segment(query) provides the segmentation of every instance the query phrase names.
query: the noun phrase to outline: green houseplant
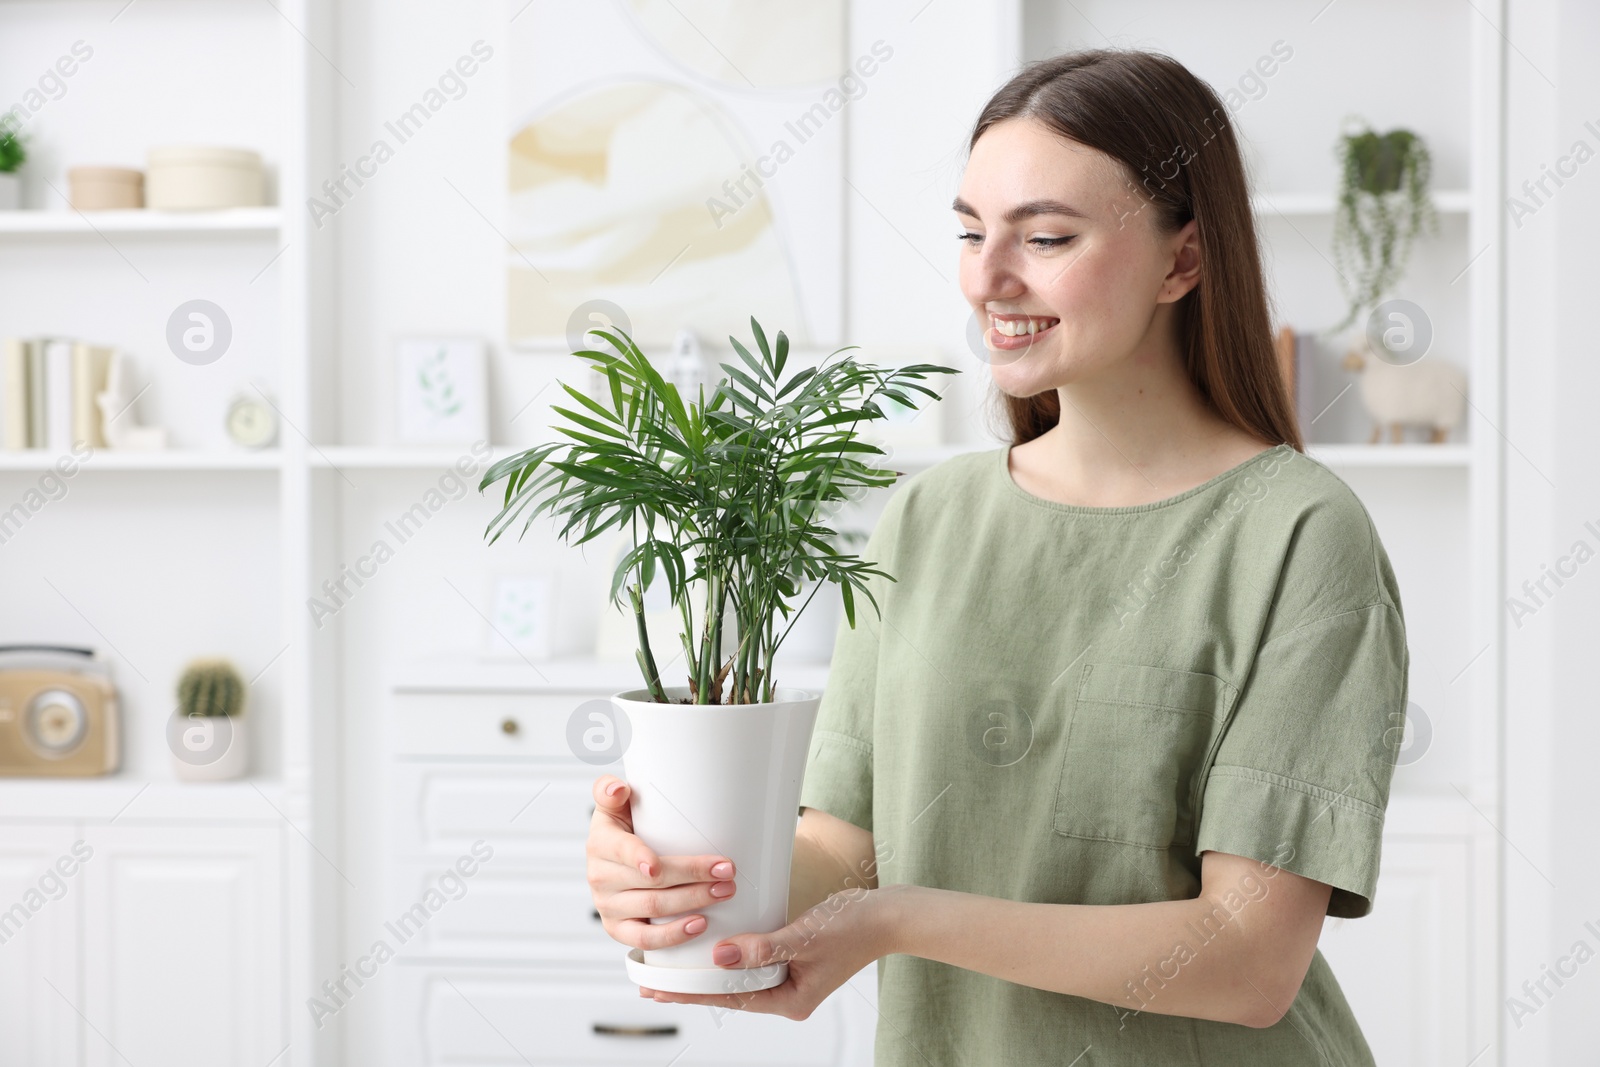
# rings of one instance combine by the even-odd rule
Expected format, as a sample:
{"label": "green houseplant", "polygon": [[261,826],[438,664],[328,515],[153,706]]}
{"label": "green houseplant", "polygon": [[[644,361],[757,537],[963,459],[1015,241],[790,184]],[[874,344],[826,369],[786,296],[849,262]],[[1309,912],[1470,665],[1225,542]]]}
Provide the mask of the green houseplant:
{"label": "green houseplant", "polygon": [[1334,219],[1332,249],[1341,284],[1350,303],[1345,318],[1329,331],[1338,331],[1350,325],[1363,310],[1372,308],[1402,275],[1415,237],[1425,228],[1436,227],[1437,222],[1428,187],[1432,161],[1426,143],[1414,132],[1398,128],[1380,134],[1364,126],[1341,134],[1336,147],[1341,176]]}
{"label": "green houseplant", "polygon": [[[884,450],[859,438],[858,425],[886,417],[882,400],[917,408],[910,394],[938,395],[921,382],[931,373],[957,373],[951,368],[920,364],[885,370],[846,357],[785,375],[789,341],[781,330],[772,345],[753,316],[750,323],[759,358],[737,339],[729,337],[741,364],[721,363],[727,375],[712,394],[686,402],[623,330],[595,330],[618,354],[587,350],[574,353],[590,361],[610,390],[605,404],[563,383],[578,408],[554,408],[570,425],[558,429],[573,440],[528,449],[489,467],[478,488],[504,481],[503,507],[485,533],[491,543],[520,520],[522,532],[543,512],[566,516],[561,538],[580,545],[615,525],[628,527],[635,547],[617,565],[610,590],[613,604],[626,585],[639,636],[638,662],[653,700],[667,700],[644,622],[643,592],[657,579],[664,580],[683,622],[682,639],[691,697],[695,703],[742,703],[773,699],[772,660],[783,640],[777,623],[801,612],[790,604],[804,581],[837,583],[852,628],[856,593],[872,574],[884,573],[858,557],[835,550],[836,532],[823,524],[832,508],[865,488],[892,484],[896,475],[862,461]],[[723,648],[725,621],[736,624],[735,647]],[[695,590],[701,592],[698,624],[694,612]]]}
{"label": "green houseplant", "polygon": [[20,208],[20,179],[17,171],[26,160],[26,150],[21,133],[15,129],[15,119],[10,115],[0,116],[0,209],[7,210]]}
{"label": "green houseplant", "polygon": [[[484,534],[492,542],[518,523],[522,531],[543,511],[566,518],[560,536],[580,544],[613,527],[626,528],[633,543],[612,574],[611,603],[626,586],[638,633],[637,660],[645,686],[611,696],[615,734],[629,785],[632,830],[661,855],[701,855],[710,848],[732,860],[742,884],[737,893],[704,909],[708,927],[690,942],[625,954],[629,978],[652,988],[687,993],[737,993],[775,986],[787,979],[787,963],[743,970],[716,966],[710,955],[716,941],[734,933],[775,930],[786,924],[791,854],[798,800],[821,694],[774,684],[773,660],[791,624],[825,582],[839,585],[849,625],[855,627],[855,596],[862,592],[878,607],[866,580],[885,571],[839,549],[828,516],[854,494],[893,483],[895,474],[864,461],[884,449],[859,438],[858,426],[885,417],[889,402],[916,408],[915,394],[937,398],[922,380],[954,369],[922,364],[884,370],[840,356],[790,373],[788,338],[780,331],[772,344],[752,317],[755,352],[730,336],[735,355],[709,398],[703,384],[690,402],[661,376],[624,330],[594,330],[617,354],[584,350],[605,385],[603,402],[564,384],[576,407],[557,407],[568,441],[531,448],[491,466],[479,488],[504,481],[503,506]],[[643,593],[663,580],[682,619],[681,640],[688,685],[664,686],[645,620]],[[797,608],[790,604],[809,583],[811,591]]]}

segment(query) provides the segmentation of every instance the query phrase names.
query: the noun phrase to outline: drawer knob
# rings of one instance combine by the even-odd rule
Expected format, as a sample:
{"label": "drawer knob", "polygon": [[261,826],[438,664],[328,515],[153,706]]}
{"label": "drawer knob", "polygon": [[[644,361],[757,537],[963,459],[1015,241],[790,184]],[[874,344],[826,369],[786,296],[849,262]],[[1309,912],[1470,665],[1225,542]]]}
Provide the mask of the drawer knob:
{"label": "drawer knob", "polygon": [[500,727],[503,733],[510,735],[518,734],[519,726],[516,720],[512,718],[506,718],[501,722]]}
{"label": "drawer knob", "polygon": [[654,1025],[621,1025],[594,1023],[593,1030],[596,1034],[627,1037],[653,1037],[676,1036],[679,1029],[676,1024]]}

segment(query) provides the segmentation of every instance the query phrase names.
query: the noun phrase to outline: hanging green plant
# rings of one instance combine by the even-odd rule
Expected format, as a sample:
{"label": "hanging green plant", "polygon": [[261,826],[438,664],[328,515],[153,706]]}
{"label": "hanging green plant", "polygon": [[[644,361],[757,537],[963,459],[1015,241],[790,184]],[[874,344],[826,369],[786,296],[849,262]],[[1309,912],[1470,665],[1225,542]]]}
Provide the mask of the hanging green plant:
{"label": "hanging green plant", "polygon": [[1432,160],[1424,140],[1410,130],[1396,129],[1380,134],[1365,126],[1358,130],[1341,134],[1336,149],[1341,175],[1332,240],[1335,265],[1349,305],[1345,318],[1329,330],[1334,333],[1352,324],[1363,311],[1374,307],[1402,276],[1415,238],[1424,228],[1435,232],[1438,223],[1428,188]]}

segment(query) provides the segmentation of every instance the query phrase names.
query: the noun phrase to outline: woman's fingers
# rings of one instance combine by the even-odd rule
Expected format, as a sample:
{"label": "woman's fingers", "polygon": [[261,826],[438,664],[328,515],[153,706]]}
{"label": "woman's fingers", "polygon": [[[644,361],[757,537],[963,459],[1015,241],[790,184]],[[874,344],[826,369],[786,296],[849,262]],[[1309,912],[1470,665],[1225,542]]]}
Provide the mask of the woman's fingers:
{"label": "woman's fingers", "polygon": [[692,909],[702,909],[734,896],[735,884],[731,881],[715,881],[661,888],[629,889],[611,893],[597,909],[605,917],[620,919],[650,919],[674,916]]}
{"label": "woman's fingers", "polygon": [[[683,943],[706,930],[704,915],[684,914],[730,898],[736,890],[734,864],[726,857],[714,855],[688,856],[659,856],[632,831],[628,784],[610,774],[597,779],[591,789],[596,803],[586,846],[587,874],[595,906],[609,935],[620,942],[644,950]],[[653,923],[650,919],[674,917],[672,922]]]}
{"label": "woman's fingers", "polygon": [[656,924],[643,919],[605,920],[605,927],[608,934],[615,940],[630,947],[648,950],[670,947],[686,942],[703,933],[706,927],[704,916],[696,914],[684,917],[671,923]]}

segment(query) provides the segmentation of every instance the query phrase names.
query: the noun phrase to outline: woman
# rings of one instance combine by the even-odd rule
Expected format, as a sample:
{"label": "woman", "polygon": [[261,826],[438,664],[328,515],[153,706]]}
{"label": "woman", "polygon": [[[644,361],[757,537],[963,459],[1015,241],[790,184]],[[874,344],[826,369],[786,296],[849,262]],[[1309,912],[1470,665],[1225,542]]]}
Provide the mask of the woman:
{"label": "woman", "polygon": [[[985,348],[1014,444],[955,457],[910,478],[890,497],[865,553],[897,579],[877,589],[882,615],[840,629],[803,787],[788,927],[725,939],[717,962],[744,968],[789,959],[788,982],[750,995],[700,996],[640,990],[660,1001],[714,1004],[802,1019],[852,975],[879,959],[878,1067],[919,1064],[1372,1064],[1369,1048],[1317,945],[1324,915],[1359,917],[1370,912],[1409,664],[1398,585],[1366,510],[1339,478],[1306,455],[1277,371],[1244,171],[1228,112],[1209,88],[1169,57],[1102,50],[1060,56],[1029,66],[996,94],[977,119],[957,200],[963,294],[986,325]],[[737,890],[727,858],[658,856],[630,831],[627,784],[607,775],[596,782],[588,877],[607,932],[625,945],[651,948],[684,942],[705,928],[702,909]]]}

